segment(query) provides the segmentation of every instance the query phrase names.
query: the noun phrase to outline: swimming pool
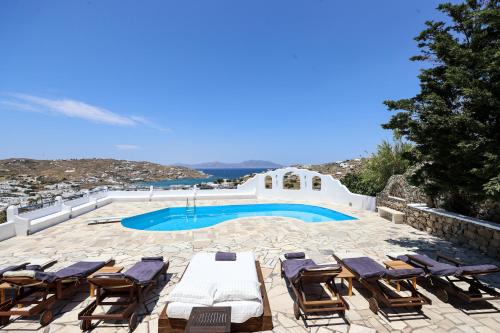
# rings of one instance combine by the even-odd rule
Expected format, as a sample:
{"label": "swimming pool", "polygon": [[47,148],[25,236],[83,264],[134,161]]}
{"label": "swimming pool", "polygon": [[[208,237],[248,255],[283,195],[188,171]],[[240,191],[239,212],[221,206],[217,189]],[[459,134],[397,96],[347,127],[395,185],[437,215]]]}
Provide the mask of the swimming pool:
{"label": "swimming pool", "polygon": [[198,229],[215,225],[233,219],[245,217],[268,216],[275,216],[295,218],[309,223],[333,221],[357,220],[355,218],[333,210],[316,206],[299,204],[249,204],[247,205],[200,206],[195,208],[177,207],[168,208],[123,219],[121,223],[124,227],[141,230],[162,231],[172,231]]}

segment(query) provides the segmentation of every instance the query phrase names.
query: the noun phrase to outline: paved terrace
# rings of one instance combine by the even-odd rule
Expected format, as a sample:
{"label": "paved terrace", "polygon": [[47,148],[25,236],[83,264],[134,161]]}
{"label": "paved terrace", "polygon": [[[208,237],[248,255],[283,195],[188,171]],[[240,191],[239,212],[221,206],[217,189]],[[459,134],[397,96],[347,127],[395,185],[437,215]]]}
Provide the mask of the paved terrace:
{"label": "paved terrace", "polygon": [[[303,250],[330,254],[334,250],[355,250],[383,261],[387,252],[401,252],[418,249],[431,253],[440,250],[471,263],[480,262],[500,263],[473,251],[458,247],[406,225],[395,225],[369,212],[363,212],[333,205],[322,205],[358,217],[358,221],[343,222],[307,223],[292,219],[275,217],[238,219],[201,230],[177,232],[150,232],[125,229],[119,223],[88,226],[86,220],[97,217],[131,215],[180,204],[172,202],[148,202],[143,203],[114,203],[79,217],[24,238],[13,238],[0,243],[0,262],[16,260],[21,262],[34,257],[50,257],[58,260],[55,269],[85,258],[105,255],[116,258],[117,265],[128,267],[143,256],[162,255],[170,261],[170,280],[158,288],[158,293],[153,293],[147,302],[151,314],[143,318],[136,332],[157,332],[157,320],[169,292],[178,281],[193,254],[200,251],[254,251],[262,266],[274,319],[275,332],[500,332],[500,302],[494,302],[492,306],[467,306],[461,303],[445,304],[438,300],[434,295],[419,287],[434,303],[429,306],[424,306],[422,314],[389,311],[385,314],[374,315],[368,308],[365,289],[355,284],[353,297],[346,297],[352,308],[345,314],[350,326],[337,316],[327,319],[309,321],[306,329],[303,320],[294,320],[291,297],[280,275],[278,257],[284,252]],[[16,320],[1,330],[17,332],[80,332],[77,313],[90,302],[86,286],[72,301],[56,309],[56,318],[48,327],[40,328],[37,320]],[[117,326],[113,323],[102,323],[93,332],[127,332],[126,325]],[[198,202],[206,205],[240,203],[244,201],[219,200]],[[496,287],[500,286],[499,276],[489,280]],[[245,200],[247,204],[256,200]]]}

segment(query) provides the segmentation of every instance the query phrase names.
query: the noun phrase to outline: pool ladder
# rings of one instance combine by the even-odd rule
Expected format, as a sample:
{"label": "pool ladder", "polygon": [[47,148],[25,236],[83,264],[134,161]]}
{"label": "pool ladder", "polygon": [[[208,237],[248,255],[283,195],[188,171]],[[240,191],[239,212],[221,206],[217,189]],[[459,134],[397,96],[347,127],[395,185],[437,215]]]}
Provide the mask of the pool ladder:
{"label": "pool ladder", "polygon": [[196,210],[196,197],[193,196],[192,203],[193,203],[191,207],[190,204],[189,198],[186,198],[186,214],[189,215],[194,215]]}

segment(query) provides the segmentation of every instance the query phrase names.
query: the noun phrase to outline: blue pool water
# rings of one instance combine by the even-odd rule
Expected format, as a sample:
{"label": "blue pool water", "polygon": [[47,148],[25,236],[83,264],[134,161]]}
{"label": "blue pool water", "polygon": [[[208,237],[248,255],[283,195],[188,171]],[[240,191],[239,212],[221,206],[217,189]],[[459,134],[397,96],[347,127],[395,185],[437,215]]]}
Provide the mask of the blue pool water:
{"label": "blue pool water", "polygon": [[329,209],[316,206],[297,204],[250,204],[248,205],[201,206],[196,208],[176,207],[168,208],[127,218],[122,220],[122,225],[128,228],[143,230],[162,231],[168,231],[187,230],[203,228],[215,225],[228,220],[244,217],[267,216],[275,216],[295,218],[309,223],[332,221],[356,220],[356,218]]}

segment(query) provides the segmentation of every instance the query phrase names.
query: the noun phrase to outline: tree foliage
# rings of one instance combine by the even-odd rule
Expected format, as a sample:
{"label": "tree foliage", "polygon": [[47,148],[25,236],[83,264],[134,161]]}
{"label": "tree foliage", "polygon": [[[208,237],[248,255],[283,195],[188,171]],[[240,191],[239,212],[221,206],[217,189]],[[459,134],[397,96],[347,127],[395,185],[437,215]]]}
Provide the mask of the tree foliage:
{"label": "tree foliage", "polygon": [[351,192],[373,196],[383,190],[388,180],[392,175],[405,173],[411,164],[409,157],[412,150],[412,145],[403,141],[397,137],[392,145],[389,141],[384,141],[378,145],[377,152],[372,154],[361,170],[355,173],[349,173],[342,179],[342,183],[349,188]]}
{"label": "tree foliage", "polygon": [[447,207],[463,213],[472,213],[464,209],[487,199],[499,200],[500,196],[500,18],[499,0],[469,0],[460,4],[443,3],[437,9],[449,16],[449,22],[428,21],[425,28],[416,39],[421,53],[411,58],[412,61],[421,61],[431,65],[420,72],[420,92],[412,98],[384,101],[388,109],[399,111],[382,127],[399,131],[404,137],[415,144],[414,160],[417,166],[410,180],[413,184],[421,187],[432,197],[446,200]]}

